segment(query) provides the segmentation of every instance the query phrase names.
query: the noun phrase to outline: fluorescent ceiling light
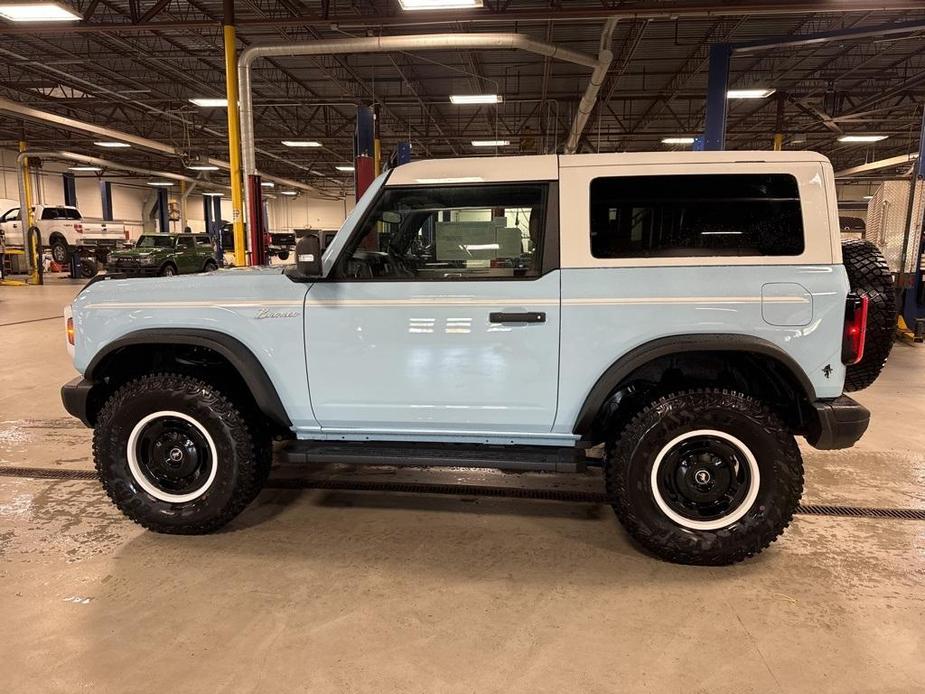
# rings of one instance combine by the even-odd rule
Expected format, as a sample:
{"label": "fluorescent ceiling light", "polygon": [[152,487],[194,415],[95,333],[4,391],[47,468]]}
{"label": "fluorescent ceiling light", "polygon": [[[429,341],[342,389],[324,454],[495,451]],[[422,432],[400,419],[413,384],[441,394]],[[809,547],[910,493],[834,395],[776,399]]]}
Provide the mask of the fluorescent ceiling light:
{"label": "fluorescent ceiling light", "polygon": [[212,191],[207,191],[202,193],[203,196],[212,197],[222,197],[224,193],[220,192]]}
{"label": "fluorescent ceiling light", "polygon": [[869,200],[873,199],[874,196],[872,195],[866,195],[862,197],[865,199],[863,200]]}
{"label": "fluorescent ceiling light", "polygon": [[313,148],[322,147],[321,142],[306,140],[284,140],[280,143],[288,147],[299,148]]}
{"label": "fluorescent ceiling light", "polygon": [[274,188],[275,187],[275,183],[271,181],[262,181],[261,184],[262,187],[270,188]]}
{"label": "fluorescent ceiling light", "polygon": [[294,196],[298,195],[298,191],[285,190],[287,191],[280,191],[280,194],[288,196]]}
{"label": "fluorescent ceiling light", "polygon": [[732,89],[727,91],[727,98],[732,99],[761,99],[766,98],[774,94],[776,90],[772,88],[748,88],[744,89]]}
{"label": "fluorescent ceiling light", "polygon": [[499,103],[503,101],[502,97],[496,94],[476,94],[472,95],[451,95],[449,98],[451,103],[456,104],[490,104]]}
{"label": "fluorescent ceiling light", "polygon": [[41,2],[37,3],[0,3],[0,16],[14,22],[40,22],[63,21],[75,21],[83,18],[69,8],[54,2]]}
{"label": "fluorescent ceiling light", "polygon": [[122,142],[112,141],[98,141],[93,143],[99,147],[110,148],[128,148],[132,146]]}
{"label": "fluorescent ceiling light", "polygon": [[198,106],[205,108],[212,108],[227,107],[228,103],[226,98],[190,98],[189,101]]}
{"label": "fluorescent ceiling light", "polygon": [[477,147],[499,147],[511,145],[509,140],[472,140],[471,145]]}
{"label": "fluorescent ceiling light", "polygon": [[689,145],[693,144],[695,141],[695,137],[689,137],[686,136],[682,137],[668,137],[662,138],[661,142],[664,144]]}
{"label": "fluorescent ceiling light", "polygon": [[342,172],[351,172],[355,171],[355,167],[351,165],[336,165],[335,169]]}
{"label": "fluorescent ceiling light", "polygon": [[190,170],[201,171],[215,171],[220,170],[218,166],[206,163],[190,163],[185,167]]}
{"label": "fluorescent ceiling light", "polygon": [[68,168],[69,170],[79,172],[98,172],[102,171],[102,168],[94,166],[73,166]]}
{"label": "fluorescent ceiling light", "polygon": [[478,8],[483,7],[483,0],[399,0],[400,7],[405,10],[424,10],[447,9]]}
{"label": "fluorescent ceiling light", "polygon": [[146,185],[157,187],[168,187],[173,186],[173,181],[166,181],[160,180],[162,181],[148,181]]}
{"label": "fluorescent ceiling light", "polygon": [[887,139],[888,135],[846,135],[838,138],[838,142],[853,143],[869,143],[881,141]]}

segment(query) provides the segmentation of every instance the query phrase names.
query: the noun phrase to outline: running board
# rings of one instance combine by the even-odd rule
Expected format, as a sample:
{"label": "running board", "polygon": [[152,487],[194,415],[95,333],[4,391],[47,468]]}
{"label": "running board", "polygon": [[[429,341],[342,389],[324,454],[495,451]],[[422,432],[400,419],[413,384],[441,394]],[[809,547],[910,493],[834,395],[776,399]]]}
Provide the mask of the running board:
{"label": "running board", "polygon": [[336,443],[298,440],[289,442],[276,453],[280,462],[306,464],[328,464],[332,463],[416,467],[452,467],[489,468],[518,471],[580,472],[585,470],[584,450],[571,447],[528,446],[503,446],[480,444],[398,444],[367,442],[342,442]]}

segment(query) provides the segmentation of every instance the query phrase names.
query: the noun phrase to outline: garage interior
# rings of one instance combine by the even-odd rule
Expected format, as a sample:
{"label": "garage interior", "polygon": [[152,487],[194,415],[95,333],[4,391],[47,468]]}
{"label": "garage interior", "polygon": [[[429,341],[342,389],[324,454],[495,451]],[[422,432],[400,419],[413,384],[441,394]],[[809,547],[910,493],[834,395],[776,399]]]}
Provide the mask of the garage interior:
{"label": "garage interior", "polygon": [[914,692],[925,682],[925,362],[925,297],[921,240],[925,209],[925,8],[913,1],[785,2],[462,0],[80,0],[49,3],[0,1],[0,216],[9,210],[77,207],[86,229],[108,228],[112,249],[132,246],[143,235],[194,233],[218,242],[217,265],[291,264],[297,234],[336,231],[377,174],[419,159],[542,154],[712,150],[816,151],[832,160],[842,238],[870,240],[882,250],[899,287],[897,338],[882,377],[855,398],[872,412],[870,429],[854,448],[821,452],[799,442],[807,473],[802,504],[788,531],[763,554],[738,565],[714,568],[668,564],[639,552],[606,505],[599,467],[571,474],[334,464],[299,466],[277,461],[266,489],[226,530],[203,536],[158,535],[128,522],[109,501],[95,476],[90,431],[63,409],[59,387],[77,375],[64,345],[63,310],[109,258],[92,242],[69,242],[67,262],[5,217],[0,301],[0,606],[8,626],[0,637],[0,679],[6,692],[467,691]]}

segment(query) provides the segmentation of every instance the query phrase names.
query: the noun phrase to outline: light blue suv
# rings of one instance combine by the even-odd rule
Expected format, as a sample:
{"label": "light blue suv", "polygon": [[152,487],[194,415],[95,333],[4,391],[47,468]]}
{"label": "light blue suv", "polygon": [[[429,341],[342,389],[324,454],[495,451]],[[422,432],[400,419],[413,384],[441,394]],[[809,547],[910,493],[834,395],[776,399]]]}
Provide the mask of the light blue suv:
{"label": "light blue suv", "polygon": [[221,271],[194,277],[91,281],[67,311],[68,342],[81,377],[63,387],[64,406],[94,430],[94,457],[105,489],[125,515],[153,531],[173,533],[206,533],[229,522],[257,495],[269,473],[273,439],[286,439],[289,458],[417,465],[454,465],[572,472],[600,460],[585,452],[603,443],[604,480],[618,517],[639,544],[661,558],[684,563],[725,564],[755,555],[787,527],[802,495],[803,469],[795,435],[820,448],[850,447],[867,428],[869,413],[842,391],[864,387],[877,377],[889,351],[894,320],[891,274],[870,243],[840,243],[832,169],[825,157],[805,152],[710,152],[513,157],[414,162],[381,175],[367,191],[323,253],[316,235],[299,239],[294,266]]}

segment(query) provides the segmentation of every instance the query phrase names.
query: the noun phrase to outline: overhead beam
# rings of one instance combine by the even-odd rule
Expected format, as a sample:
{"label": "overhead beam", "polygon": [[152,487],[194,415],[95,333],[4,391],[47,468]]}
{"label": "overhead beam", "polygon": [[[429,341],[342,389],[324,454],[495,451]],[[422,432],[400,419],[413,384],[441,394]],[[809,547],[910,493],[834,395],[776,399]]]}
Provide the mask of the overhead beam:
{"label": "overhead beam", "polygon": [[908,164],[914,164],[919,156],[918,153],[909,153],[880,160],[870,162],[857,166],[835,172],[835,178],[843,178],[865,173]]}
{"label": "overhead beam", "polygon": [[159,0],[156,3],[139,17],[138,22],[143,23],[147,22],[162,12],[169,4],[172,0]]}
{"label": "overhead beam", "polygon": [[732,48],[734,54],[749,54],[760,51],[791,47],[801,47],[841,39],[852,39],[908,33],[919,31],[925,31],[925,21],[912,21],[914,22],[893,23],[875,26],[854,27],[829,31],[790,36],[786,38],[737,43]]}
{"label": "overhead beam", "polygon": [[[394,26],[417,26],[465,23],[514,23],[593,20],[613,17],[620,20],[659,19],[759,15],[788,15],[835,11],[832,2],[816,0],[768,3],[756,2],[708,2],[698,1],[666,4],[659,8],[623,10],[616,8],[570,8],[564,4],[542,9],[514,10],[496,10],[489,8],[469,11],[462,15],[459,11],[433,11],[421,15],[405,13],[366,17],[354,14],[334,15],[317,14],[289,17],[251,17],[238,20],[239,29],[250,27],[288,27],[311,26],[325,29],[335,24],[339,29]],[[128,22],[86,23],[64,26],[54,26],[50,24],[0,27],[0,34],[19,34],[132,33],[185,29],[218,28],[218,20],[183,20],[132,24]],[[841,0],[836,7],[839,13],[921,10],[921,0]]]}

